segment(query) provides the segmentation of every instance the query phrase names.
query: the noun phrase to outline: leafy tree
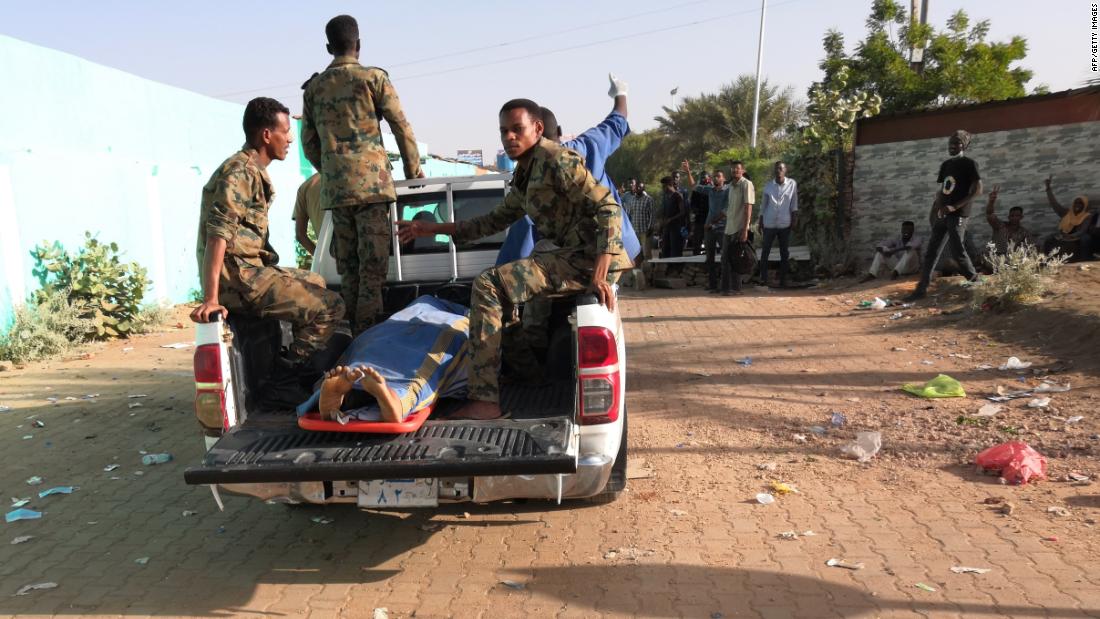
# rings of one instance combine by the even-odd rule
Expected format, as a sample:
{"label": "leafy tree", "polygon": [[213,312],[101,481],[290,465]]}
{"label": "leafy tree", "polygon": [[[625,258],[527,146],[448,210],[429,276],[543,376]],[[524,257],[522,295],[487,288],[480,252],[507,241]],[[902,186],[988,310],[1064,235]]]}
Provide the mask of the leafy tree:
{"label": "leafy tree", "polygon": [[[708,155],[733,147],[746,147],[750,144],[755,92],[755,77],[750,75],[741,75],[734,82],[724,85],[717,93],[685,98],[677,109],[664,107],[664,115],[655,118],[659,126],[646,155],[666,169],[676,169],[683,159],[698,161],[706,159]],[[798,120],[801,112],[791,88],[780,88],[764,80],[761,85],[758,137],[758,153],[780,153],[786,138],[786,130]]]}
{"label": "leafy tree", "polygon": [[[1027,42],[1019,35],[1003,42],[987,41],[991,22],[984,20],[973,23],[964,10],[955,11],[941,30],[912,21],[906,6],[896,0],[875,0],[868,21],[866,38],[858,43],[853,54],[846,54],[843,35],[833,30],[827,33],[823,42],[825,57],[820,65],[825,74],[823,80],[813,85],[810,92],[819,87],[831,88],[842,68],[848,68],[843,93],[850,96],[859,93],[881,96],[883,113],[908,111],[924,107],[981,102],[1027,95],[1025,86],[1033,76],[1031,71],[1013,65],[1027,56]],[[921,71],[914,70],[909,63],[910,47],[925,47]],[[1042,93],[1046,88],[1040,85],[1035,90]]]}

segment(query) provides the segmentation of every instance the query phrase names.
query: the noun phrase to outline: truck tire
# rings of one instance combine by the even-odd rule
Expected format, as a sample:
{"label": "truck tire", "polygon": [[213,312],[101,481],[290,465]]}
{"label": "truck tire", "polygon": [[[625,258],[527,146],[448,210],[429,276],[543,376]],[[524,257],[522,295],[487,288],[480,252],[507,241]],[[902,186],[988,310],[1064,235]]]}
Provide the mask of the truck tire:
{"label": "truck tire", "polygon": [[627,455],[628,417],[624,408],[623,427],[619,450],[609,478],[603,490],[598,494],[582,500],[591,504],[607,504],[616,500],[627,485]]}

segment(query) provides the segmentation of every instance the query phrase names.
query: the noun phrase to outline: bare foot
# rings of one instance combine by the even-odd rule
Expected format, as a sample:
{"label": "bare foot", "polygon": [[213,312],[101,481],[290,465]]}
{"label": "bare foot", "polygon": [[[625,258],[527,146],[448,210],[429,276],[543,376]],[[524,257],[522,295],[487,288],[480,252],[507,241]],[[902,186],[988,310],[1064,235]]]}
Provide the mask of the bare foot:
{"label": "bare foot", "polygon": [[500,418],[503,413],[498,403],[475,400],[469,400],[466,404],[454,414],[449,417],[449,419],[460,420],[490,420]]}
{"label": "bare foot", "polygon": [[321,419],[327,421],[333,421],[337,419],[345,397],[352,389],[357,377],[357,372],[351,368],[343,366],[338,366],[326,372],[320,389],[319,408]]}
{"label": "bare foot", "polygon": [[380,408],[382,421],[394,423],[402,421],[403,412],[400,400],[392,389],[388,388],[384,377],[372,367],[357,368],[363,373],[359,381],[365,391],[375,397]]}

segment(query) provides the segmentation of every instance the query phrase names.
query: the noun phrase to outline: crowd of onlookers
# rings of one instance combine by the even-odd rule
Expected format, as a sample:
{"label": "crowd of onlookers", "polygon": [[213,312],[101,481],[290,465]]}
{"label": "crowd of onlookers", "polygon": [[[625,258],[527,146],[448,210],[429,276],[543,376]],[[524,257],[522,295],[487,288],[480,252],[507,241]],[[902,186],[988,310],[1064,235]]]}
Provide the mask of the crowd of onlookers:
{"label": "crowd of onlookers", "polygon": [[731,162],[728,176],[725,170],[701,171],[697,180],[688,161],[684,161],[679,169],[661,179],[660,204],[645,189],[645,183],[633,178],[626,180],[621,189],[622,205],[639,236],[643,237],[643,261],[652,258],[655,253],[661,258],[682,257],[686,251],[692,255],[705,254],[704,262],[707,275],[706,289],[716,294],[732,295],[741,292],[744,275],[753,275],[757,283],[768,284],[768,261],[772,246],[778,243],[780,256],[778,284],[782,288],[788,284],[790,239],[797,222],[798,193],[796,180],[787,177],[786,163],[777,160],[773,167],[773,177],[767,181],[761,194],[757,219],[762,237],[762,247],[758,271],[753,229],[754,209],[757,205],[755,185],[747,176],[742,161]]}
{"label": "crowd of onlookers", "polygon": [[[645,183],[631,177],[621,186],[622,205],[643,243],[643,262],[656,254],[663,259],[703,254],[707,278],[706,288],[715,293],[736,294],[741,290],[743,276],[752,275],[755,283],[768,285],[768,261],[773,244],[778,244],[780,256],[778,286],[788,285],[790,238],[798,217],[798,184],[787,176],[786,164],[777,160],[762,192],[754,221],[754,209],[757,205],[755,188],[741,162],[733,162],[728,170],[700,171],[697,179],[686,160],[681,168],[662,178],[659,197],[647,193]],[[1052,186],[1052,176],[1045,179],[1047,201],[1059,220],[1057,231],[1040,239],[1023,224],[1023,207],[1012,206],[1003,220],[997,214],[1000,185],[994,185],[987,198],[984,214],[992,235],[989,249],[977,249],[967,228],[973,204],[983,191],[977,163],[967,155],[971,134],[960,129],[948,141],[949,158],[940,165],[937,193],[928,218],[931,234],[927,241],[917,234],[915,221],[902,221],[899,234],[876,243],[864,282],[887,276],[892,279],[919,273],[922,277],[910,299],[923,298],[933,273],[961,275],[973,281],[981,272],[992,272],[992,257],[1006,255],[1015,247],[1030,246],[1045,253],[1063,255],[1071,262],[1093,260],[1100,251],[1100,214],[1089,208],[1088,196],[1078,194],[1068,207],[1059,202]],[[762,237],[759,261],[754,247],[753,221],[757,222]]]}

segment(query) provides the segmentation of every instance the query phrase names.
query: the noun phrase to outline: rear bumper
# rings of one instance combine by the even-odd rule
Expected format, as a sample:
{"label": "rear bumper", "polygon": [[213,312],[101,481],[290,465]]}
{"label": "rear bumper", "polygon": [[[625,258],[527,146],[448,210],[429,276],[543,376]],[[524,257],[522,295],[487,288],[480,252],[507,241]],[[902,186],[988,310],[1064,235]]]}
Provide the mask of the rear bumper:
{"label": "rear bumper", "polygon": [[[473,496],[467,493],[442,495],[442,487],[452,489],[463,484],[441,484],[440,502],[456,502],[471,501],[482,503],[511,499],[570,499],[590,497],[601,492],[608,482],[614,462],[612,458],[602,454],[592,454],[580,458],[575,473],[558,475],[553,474],[472,477]],[[296,504],[300,503],[323,504],[356,503],[358,498],[353,486],[316,481],[284,482],[267,483],[230,483],[217,485],[221,490],[230,494],[253,497],[272,502]]]}

